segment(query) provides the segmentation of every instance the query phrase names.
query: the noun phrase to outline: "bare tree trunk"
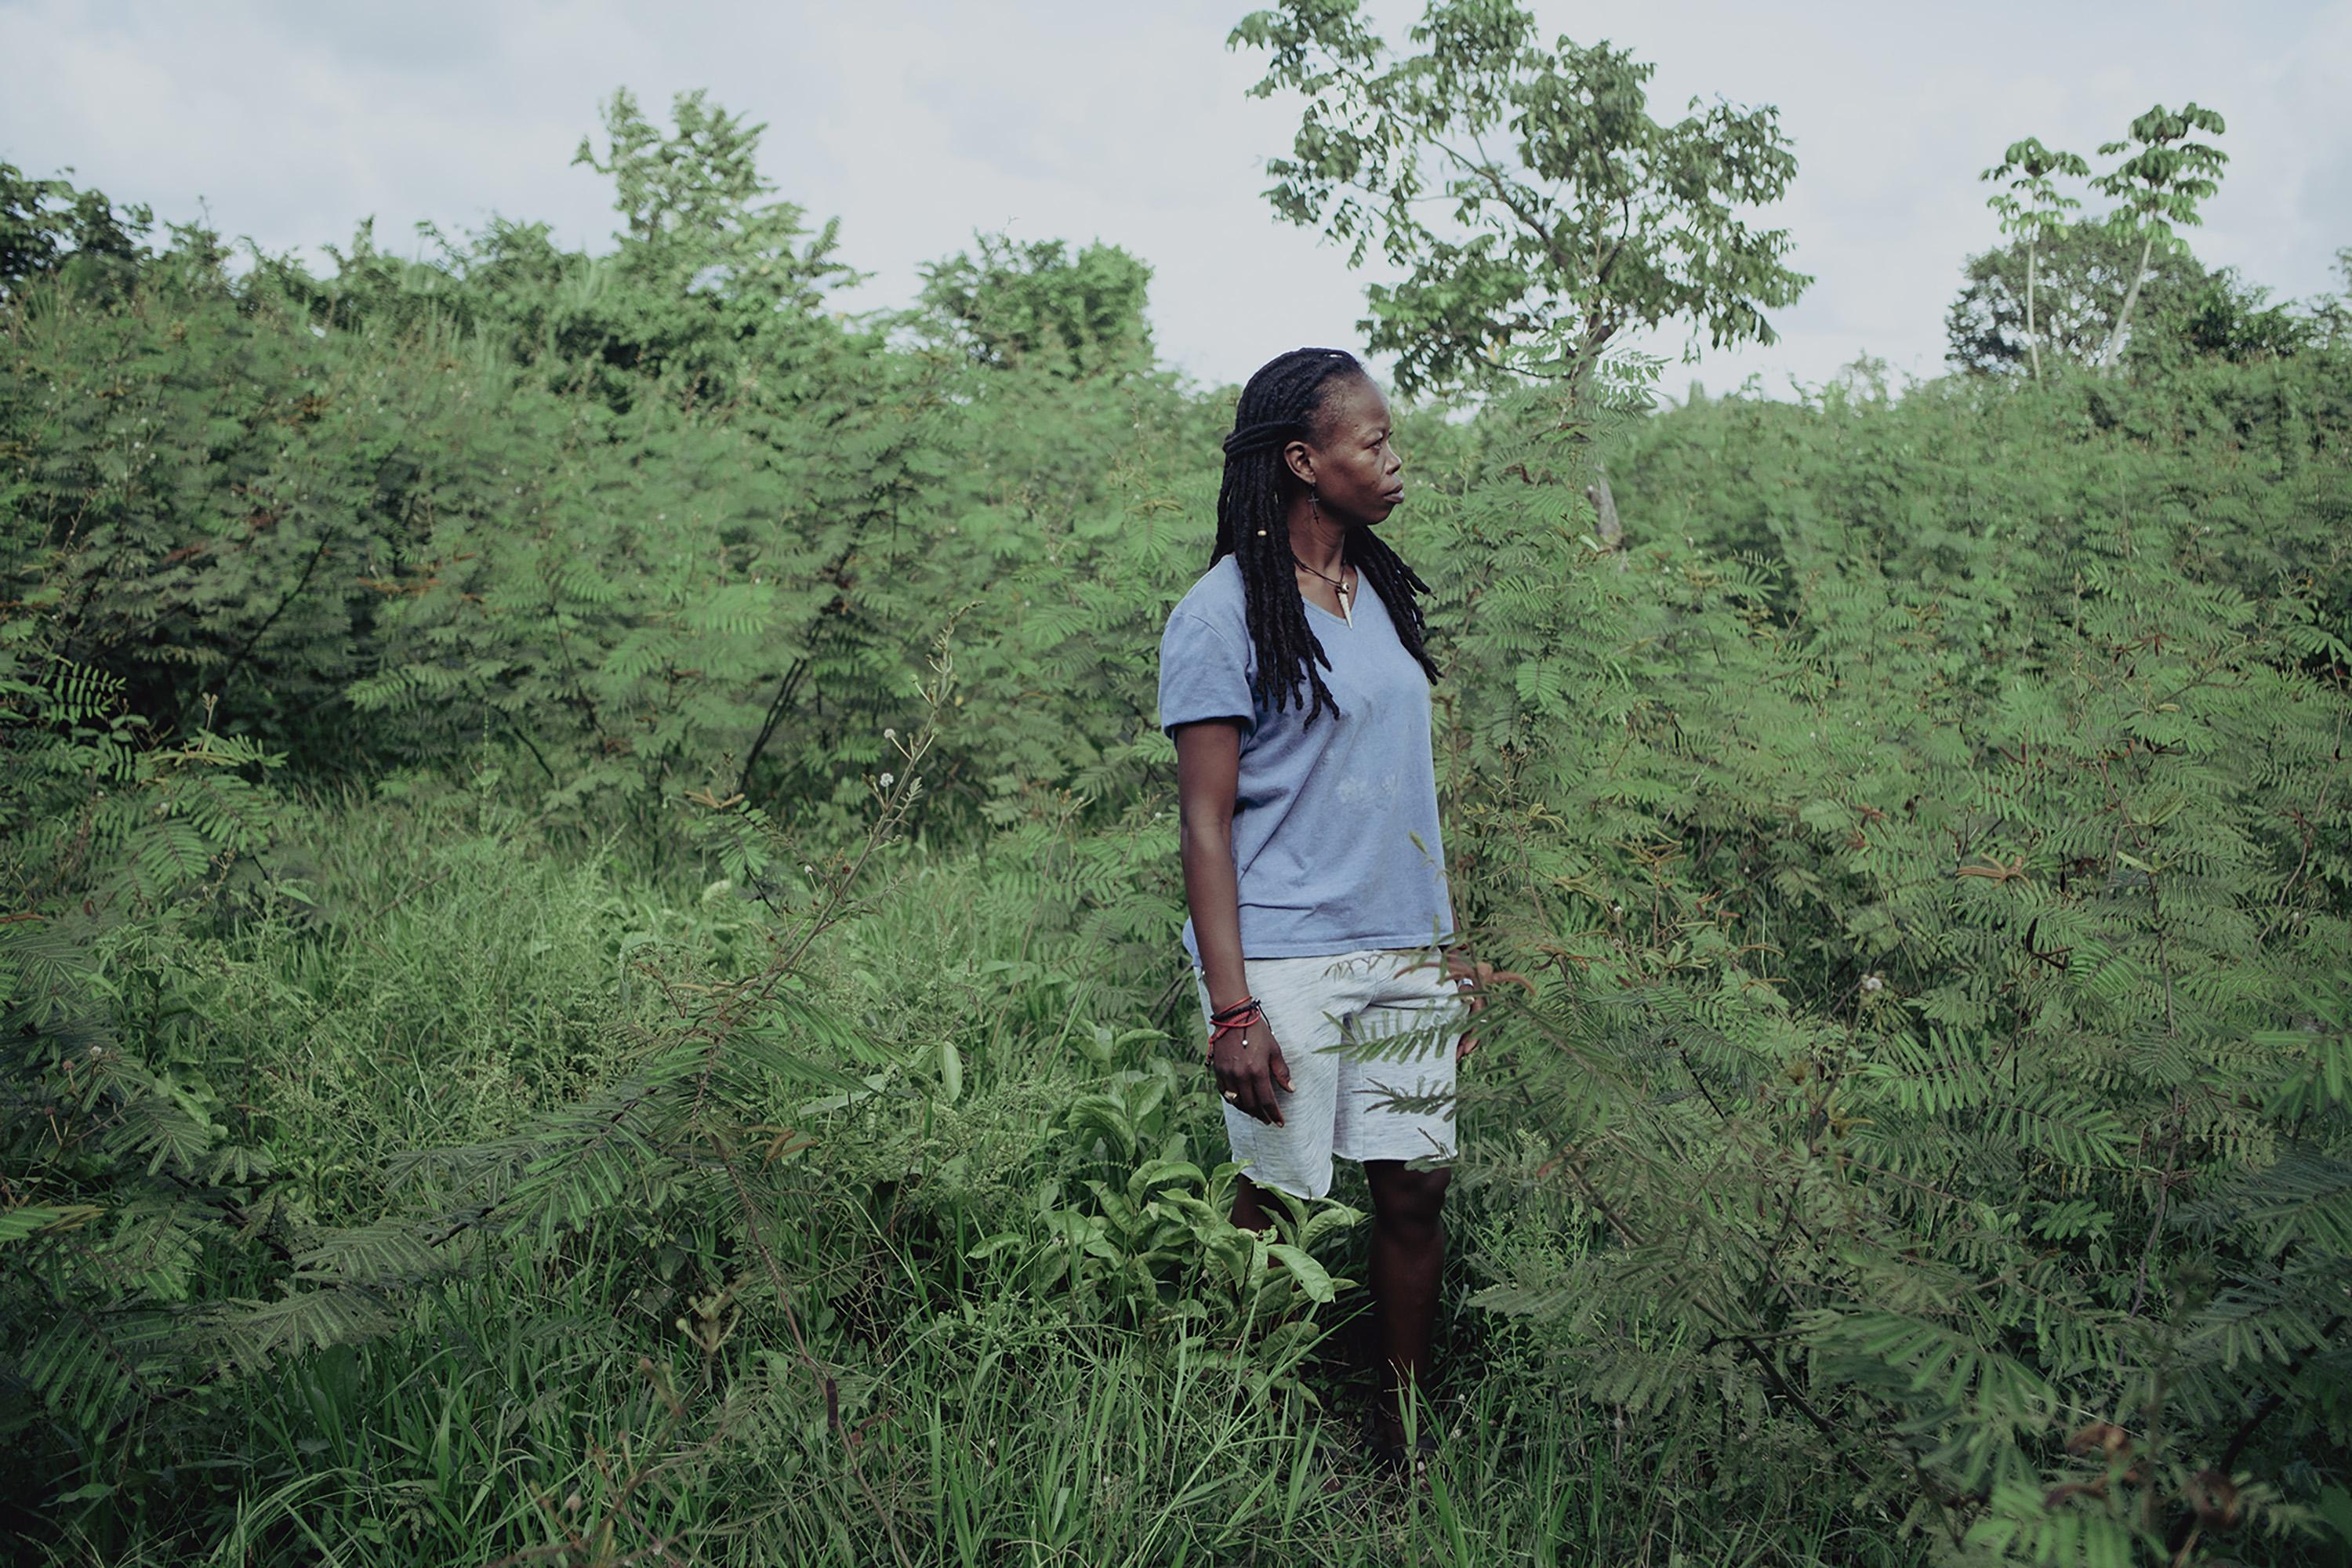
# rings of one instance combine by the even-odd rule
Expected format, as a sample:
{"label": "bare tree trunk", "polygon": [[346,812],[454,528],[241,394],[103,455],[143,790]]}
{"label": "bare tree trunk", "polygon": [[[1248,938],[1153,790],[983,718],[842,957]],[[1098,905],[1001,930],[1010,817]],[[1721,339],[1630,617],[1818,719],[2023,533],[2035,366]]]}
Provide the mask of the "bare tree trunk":
{"label": "bare tree trunk", "polygon": [[1597,511],[1599,542],[1607,550],[1614,552],[1622,547],[1622,528],[1605,474],[1596,471],[1593,483],[1587,486],[1584,494],[1593,504]]}
{"label": "bare tree trunk", "polygon": [[2147,237],[2138,268],[2130,285],[2102,356],[2102,367],[2111,369],[2119,352],[2122,336],[2130,313],[2141,288],[2153,244],[2153,230]]}
{"label": "bare tree trunk", "polygon": [[2038,247],[2029,240],[2029,267],[2027,303],[2028,343],[2033,375],[2037,383],[2042,379],[2035,314],[2035,293],[2037,276]]}

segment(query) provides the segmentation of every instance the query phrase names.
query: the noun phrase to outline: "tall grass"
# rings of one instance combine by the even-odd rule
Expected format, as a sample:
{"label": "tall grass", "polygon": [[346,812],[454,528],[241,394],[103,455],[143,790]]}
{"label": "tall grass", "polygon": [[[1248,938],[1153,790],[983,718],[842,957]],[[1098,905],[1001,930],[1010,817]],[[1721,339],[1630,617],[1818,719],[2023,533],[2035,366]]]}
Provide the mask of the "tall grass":
{"label": "tall grass", "polygon": [[[1580,1399],[1557,1349],[1464,1303],[1514,1248],[1573,1246],[1580,1226],[1497,1184],[1457,1187],[1444,1376],[1417,1415],[1440,1442],[1434,1470],[1419,1488],[1382,1479],[1360,1462],[1361,1226],[1328,1226],[1313,1249],[1341,1286],[1327,1307],[1293,1291],[1252,1316],[1216,1316],[1210,1251],[1157,1256],[1050,1254],[1056,1230],[1156,1152],[1198,1161],[1213,1204],[1231,1190],[1190,1034],[1099,999],[1166,989],[1167,977],[1088,973],[1070,933],[1013,917],[1035,903],[1004,866],[902,847],[883,865],[868,906],[830,937],[813,972],[824,997],[901,1064],[863,1093],[800,1099],[769,1165],[795,1200],[773,1240],[790,1312],[759,1288],[740,1237],[684,1218],[652,1238],[634,1220],[571,1236],[552,1258],[502,1251],[415,1295],[391,1338],[315,1352],[217,1391],[214,1449],[160,1478],[126,1529],[69,1529],[51,1560],[244,1563],[1911,1563],[1923,1557],[1820,1484],[1793,1433],[1671,1431]],[[554,839],[488,777],[465,785],[308,804],[307,905],[267,900],[222,931],[126,957],[208,977],[205,1005],[165,1025],[215,1069],[239,1063],[240,1115],[322,1218],[358,1219],[396,1202],[386,1163],[399,1151],[498,1136],[614,1068],[668,979],[720,972],[758,943],[762,910],[710,870],[640,847]],[[985,1237],[1010,1236],[1060,1260],[1034,1269],[971,1257]],[[1068,1114],[1090,1096],[1123,1110],[1132,1145]],[[1362,1198],[1351,1170],[1327,1210]]]}

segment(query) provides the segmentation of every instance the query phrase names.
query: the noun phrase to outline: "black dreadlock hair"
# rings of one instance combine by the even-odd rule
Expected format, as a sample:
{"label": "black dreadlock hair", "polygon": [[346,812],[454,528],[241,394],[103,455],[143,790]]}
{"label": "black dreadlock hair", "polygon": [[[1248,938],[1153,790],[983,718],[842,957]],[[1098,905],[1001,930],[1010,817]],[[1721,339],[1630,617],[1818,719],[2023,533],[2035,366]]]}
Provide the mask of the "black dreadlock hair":
{"label": "black dreadlock hair", "polygon": [[[1303,348],[1282,354],[1260,368],[1243,388],[1234,430],[1223,441],[1225,458],[1217,510],[1218,524],[1211,566],[1229,553],[1236,557],[1244,584],[1247,623],[1256,654],[1255,696],[1271,698],[1277,713],[1294,700],[1305,708],[1307,725],[1325,709],[1340,713],[1316,665],[1330,668],[1330,661],[1307,621],[1294,573],[1294,558],[1285,511],[1285,489],[1297,483],[1281,455],[1291,440],[1319,438],[1318,425],[1331,385],[1350,376],[1370,379],[1360,363],[1344,350]],[[1434,684],[1440,673],[1423,647],[1424,620],[1414,595],[1430,593],[1429,586],[1368,528],[1349,527],[1343,538],[1343,557],[1380,595],[1403,645]]]}

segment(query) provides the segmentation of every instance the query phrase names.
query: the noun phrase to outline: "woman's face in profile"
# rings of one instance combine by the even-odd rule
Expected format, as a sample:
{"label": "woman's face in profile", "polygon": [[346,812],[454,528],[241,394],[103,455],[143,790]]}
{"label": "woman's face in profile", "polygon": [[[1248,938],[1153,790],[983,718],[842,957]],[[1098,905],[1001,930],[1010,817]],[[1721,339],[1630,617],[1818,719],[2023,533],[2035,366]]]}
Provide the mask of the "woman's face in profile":
{"label": "woman's face in profile", "polygon": [[1384,520],[1402,500],[1402,462],[1392,445],[1390,408],[1381,390],[1367,377],[1351,377],[1331,390],[1319,421],[1322,440],[1306,444],[1312,455],[1312,483],[1321,509],[1371,526]]}

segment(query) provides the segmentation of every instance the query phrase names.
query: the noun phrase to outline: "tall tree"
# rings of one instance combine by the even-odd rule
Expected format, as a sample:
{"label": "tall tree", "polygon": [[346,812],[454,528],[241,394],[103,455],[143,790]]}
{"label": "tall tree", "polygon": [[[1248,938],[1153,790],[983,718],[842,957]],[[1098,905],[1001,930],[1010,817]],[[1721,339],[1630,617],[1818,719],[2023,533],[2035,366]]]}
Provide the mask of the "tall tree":
{"label": "tall tree", "polygon": [[2220,135],[2226,130],[2221,115],[2189,102],[2176,113],[2158,103],[2131,123],[2128,139],[2101,144],[2103,157],[2140,149],[2113,171],[2092,181],[2095,189],[2122,203],[2107,221],[2118,231],[2142,239],[2140,264],[2118,311],[2102,362],[2112,366],[2118,352],[2151,255],[2160,242],[2168,251],[2183,245],[2172,225],[2201,224],[2197,204],[2215,194],[2227,154],[2208,144],[2187,140],[2195,130]]}
{"label": "tall tree", "polygon": [[829,258],[837,240],[838,219],[828,221],[805,247],[797,243],[808,234],[803,208],[790,202],[760,200],[777,188],[758,171],[757,153],[765,124],[745,125],[741,117],[710,104],[702,89],[678,93],[672,100],[676,132],[666,133],[642,113],[633,93],[623,88],[604,107],[609,150],[601,160],[584,135],[572,159],[613,178],[625,246],[635,267],[651,271],[664,268],[706,287],[721,280],[704,276],[708,268],[726,268],[729,291],[780,303],[815,304],[820,285],[846,269]]}
{"label": "tall tree", "polygon": [[2335,254],[2336,274],[2344,287],[2336,294],[2313,297],[2305,307],[2310,317],[2314,342],[2331,348],[2352,340],[2352,246],[2339,247]]}
{"label": "tall tree", "polygon": [[1152,345],[1145,312],[1151,267],[1118,247],[1096,242],[1072,255],[1063,240],[1016,242],[1003,235],[979,235],[976,256],[967,251],[922,267],[921,303],[932,322],[961,343],[975,363],[991,366],[1032,365],[1069,378],[1139,368],[1150,363]]}
{"label": "tall tree", "polygon": [[[2141,261],[2141,246],[2098,219],[2080,219],[1970,257],[1965,264],[1963,286],[1947,312],[1948,362],[1967,372],[1990,374],[2030,374],[2036,350],[2052,367],[2095,364],[2115,327],[2116,306]],[[2146,269],[2143,310],[2179,299],[2206,281],[2208,271],[2186,245],[2154,256]],[[2026,305],[2029,274],[2033,278],[2037,310],[2029,329]]]}
{"label": "tall tree", "polygon": [[699,89],[673,96],[674,132],[649,121],[625,88],[604,107],[608,149],[601,159],[584,136],[573,159],[612,177],[623,225],[614,265],[631,287],[593,329],[609,336],[600,357],[624,369],[677,372],[691,383],[708,384],[803,359],[813,337],[825,337],[821,312],[826,290],[860,276],[836,258],[838,218],[812,232],[795,203],[764,200],[777,188],[758,171],[757,153],[764,127],[712,105]]}
{"label": "tall tree", "polygon": [[2065,213],[2082,206],[2078,199],[2059,194],[2053,175],[2088,176],[2089,165],[2078,154],[2046,148],[2035,137],[2011,143],[1999,164],[1983,172],[1980,178],[2010,182],[1988,202],[2000,217],[2001,233],[2024,235],[2027,261],[2025,300],[2027,346],[2036,381],[2042,373],[2035,316],[2038,254],[2042,238],[2066,221]]}
{"label": "tall tree", "polygon": [[1400,56],[1366,23],[1355,0],[1289,0],[1244,17],[1228,39],[1269,56],[1254,97],[1293,89],[1307,98],[1290,158],[1269,159],[1270,200],[1280,216],[1340,240],[1359,265],[1372,244],[1410,273],[1403,282],[1368,288],[1370,316],[1360,324],[1371,349],[1396,353],[1396,385],[1404,393],[1492,383],[1514,345],[1549,340],[1568,377],[1580,378],[1620,332],[1680,318],[1700,324],[1715,346],[1777,339],[1763,310],[1790,304],[1811,279],[1787,268],[1788,231],[1751,228],[1736,213],[1780,199],[1797,167],[1772,106],[1744,110],[1720,102],[1668,125],[1650,117],[1643,86],[1655,68],[1609,45],[1539,44],[1532,14],[1507,0],[1433,0],[1408,37],[1419,52]]}
{"label": "tall tree", "polygon": [[30,178],[16,166],[0,160],[0,301],[6,301],[29,276],[58,274],[77,285],[110,290],[127,287],[150,255],[145,240],[152,228],[152,210],[136,203],[117,207],[101,191],[78,190],[63,177]]}

